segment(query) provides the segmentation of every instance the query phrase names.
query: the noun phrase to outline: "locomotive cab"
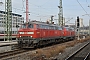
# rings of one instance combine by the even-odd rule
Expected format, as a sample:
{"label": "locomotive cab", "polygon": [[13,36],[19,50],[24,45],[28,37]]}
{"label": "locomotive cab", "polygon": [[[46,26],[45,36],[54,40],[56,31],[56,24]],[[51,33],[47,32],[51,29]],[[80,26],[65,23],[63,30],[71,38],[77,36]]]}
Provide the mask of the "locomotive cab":
{"label": "locomotive cab", "polygon": [[32,36],[34,33],[33,28],[34,30],[34,24],[28,24],[30,23],[26,24],[22,24],[22,25],[19,30],[18,33],[19,33],[19,37],[28,37],[26,36],[31,37],[32,37]]}
{"label": "locomotive cab", "polygon": [[[21,48],[21,44],[22,45],[25,45],[25,47],[30,45],[31,44],[36,43],[35,38],[35,31],[36,27],[34,23],[24,23],[26,24],[22,24],[18,32],[18,36],[17,40],[18,38],[18,43]],[[29,45],[28,43],[29,41]],[[24,46],[23,46],[23,47],[24,47]]]}

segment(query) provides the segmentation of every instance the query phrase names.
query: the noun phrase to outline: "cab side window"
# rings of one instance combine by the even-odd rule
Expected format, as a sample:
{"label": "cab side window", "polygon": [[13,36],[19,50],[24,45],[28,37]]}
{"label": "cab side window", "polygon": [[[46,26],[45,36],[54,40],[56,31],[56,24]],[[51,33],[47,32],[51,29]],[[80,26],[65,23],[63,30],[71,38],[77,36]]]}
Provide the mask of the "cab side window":
{"label": "cab side window", "polygon": [[33,28],[33,24],[29,24],[28,27],[29,28]]}
{"label": "cab side window", "polygon": [[39,27],[38,23],[36,26],[37,30]]}

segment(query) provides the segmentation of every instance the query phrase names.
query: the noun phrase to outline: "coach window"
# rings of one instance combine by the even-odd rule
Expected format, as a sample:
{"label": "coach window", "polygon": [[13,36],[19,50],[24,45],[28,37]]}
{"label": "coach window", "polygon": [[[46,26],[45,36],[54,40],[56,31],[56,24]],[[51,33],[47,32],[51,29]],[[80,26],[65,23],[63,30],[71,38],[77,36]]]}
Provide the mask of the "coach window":
{"label": "coach window", "polygon": [[26,24],[22,24],[21,28],[26,28]]}
{"label": "coach window", "polygon": [[56,25],[55,29],[58,30],[58,27]]}
{"label": "coach window", "polygon": [[72,30],[71,28],[70,30]]}
{"label": "coach window", "polygon": [[74,31],[74,29],[71,30]]}
{"label": "coach window", "polygon": [[46,24],[46,28],[47,30],[47,26]]}
{"label": "coach window", "polygon": [[39,27],[41,30],[41,25],[39,23]]}
{"label": "coach window", "polygon": [[55,29],[56,31],[56,27],[55,25]]}
{"label": "coach window", "polygon": [[53,25],[53,29],[54,31],[54,27]]}
{"label": "coach window", "polygon": [[39,25],[40,29],[42,29],[42,25]]}
{"label": "coach window", "polygon": [[52,26],[53,31],[54,30],[54,26]]}
{"label": "coach window", "polygon": [[45,29],[45,27],[46,26],[42,25],[42,29]]}
{"label": "coach window", "polygon": [[53,29],[53,26],[51,26],[51,29]]}
{"label": "coach window", "polygon": [[52,25],[51,28],[52,29],[53,29]]}
{"label": "coach window", "polygon": [[45,25],[43,25],[43,29],[46,29]]}
{"label": "coach window", "polygon": [[46,26],[44,24],[44,29],[46,29]]}
{"label": "coach window", "polygon": [[58,27],[58,30],[62,30],[62,28],[60,27]]}
{"label": "coach window", "polygon": [[53,25],[53,30],[55,30],[55,27]]}
{"label": "coach window", "polygon": [[53,26],[51,26],[51,29],[53,29]]}
{"label": "coach window", "polygon": [[44,29],[44,25],[42,25],[42,29]]}
{"label": "coach window", "polygon": [[47,29],[49,29],[49,26],[47,26]]}
{"label": "coach window", "polygon": [[36,26],[37,30],[39,27],[38,23]]}
{"label": "coach window", "polygon": [[70,28],[67,28],[67,32],[69,29]]}
{"label": "coach window", "polygon": [[51,30],[51,25],[50,28]]}
{"label": "coach window", "polygon": [[45,29],[45,27],[46,26],[42,25],[42,29]]}
{"label": "coach window", "polygon": [[29,24],[28,27],[29,28],[33,28],[33,24]]}
{"label": "coach window", "polygon": [[47,29],[47,26],[45,24],[45,29]]}
{"label": "coach window", "polygon": [[44,29],[46,29],[46,26],[44,24]]}
{"label": "coach window", "polygon": [[45,24],[45,29],[47,29],[46,25]]}
{"label": "coach window", "polygon": [[51,30],[51,25],[50,28]]}
{"label": "coach window", "polygon": [[47,25],[47,30],[49,28]]}

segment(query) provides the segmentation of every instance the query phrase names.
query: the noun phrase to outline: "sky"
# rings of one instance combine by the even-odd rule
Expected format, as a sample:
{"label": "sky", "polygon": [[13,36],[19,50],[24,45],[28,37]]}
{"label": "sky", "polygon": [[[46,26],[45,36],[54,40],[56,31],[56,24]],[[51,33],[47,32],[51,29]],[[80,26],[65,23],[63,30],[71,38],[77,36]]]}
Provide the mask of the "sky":
{"label": "sky", "polygon": [[[54,19],[58,19],[58,15],[59,11],[58,7],[60,2],[60,0],[28,0],[29,2],[29,10],[30,14],[29,12],[30,16],[29,14],[29,19],[32,20],[44,21],[44,22],[48,20],[49,18],[50,20],[50,16],[53,15],[54,17]],[[62,0],[63,4],[62,2],[63,6],[62,4],[63,8],[63,16],[65,17],[65,21],[71,20],[66,24],[70,24],[73,23],[71,24],[75,23],[75,21],[78,15],[80,18],[83,18],[83,22],[85,26],[89,25],[90,16],[89,16],[85,14],[90,14],[90,7],[87,6],[90,6],[90,0]],[[25,16],[25,12],[24,14],[25,10],[25,0],[12,0],[12,7],[13,13],[15,13],[23,15],[24,18]],[[0,0],[0,1],[4,3],[1,5],[0,3],[0,10],[3,10],[4,12],[5,8],[4,10],[5,6],[5,2],[4,1],[6,0]],[[57,20],[54,20],[55,23],[57,23]],[[71,19],[72,18],[74,19]]]}

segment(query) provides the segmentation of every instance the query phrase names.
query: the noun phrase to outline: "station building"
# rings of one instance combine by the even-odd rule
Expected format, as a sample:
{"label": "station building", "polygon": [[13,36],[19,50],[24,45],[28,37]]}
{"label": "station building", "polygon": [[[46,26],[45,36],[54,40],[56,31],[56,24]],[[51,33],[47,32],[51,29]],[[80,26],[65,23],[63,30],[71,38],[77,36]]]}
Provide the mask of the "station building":
{"label": "station building", "polygon": [[[18,29],[17,30],[16,25],[20,25],[20,24],[24,23],[24,17],[20,14],[12,13],[12,33],[15,34],[16,34]],[[0,11],[0,33],[4,33],[6,26],[5,28],[5,23],[6,19],[5,21],[6,14],[5,11]]]}

